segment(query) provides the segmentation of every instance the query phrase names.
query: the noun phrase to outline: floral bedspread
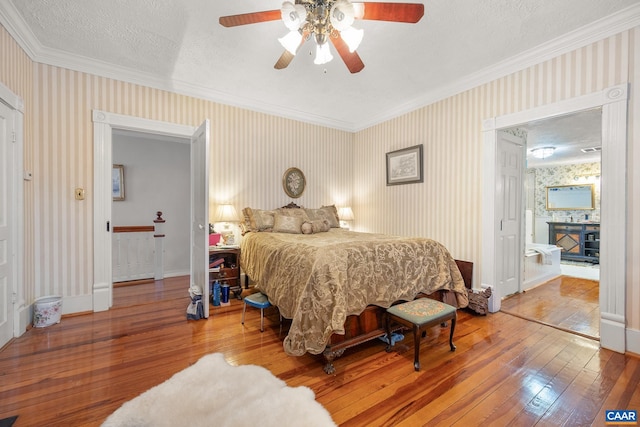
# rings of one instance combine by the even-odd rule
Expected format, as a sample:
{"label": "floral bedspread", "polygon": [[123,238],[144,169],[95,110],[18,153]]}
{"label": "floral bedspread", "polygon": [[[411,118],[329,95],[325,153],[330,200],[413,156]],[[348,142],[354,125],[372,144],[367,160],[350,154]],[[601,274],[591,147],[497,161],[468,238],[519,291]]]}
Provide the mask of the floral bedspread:
{"label": "floral bedspread", "polygon": [[409,238],[379,234],[361,233],[333,228],[328,232],[307,235],[264,232],[252,232],[244,236],[241,245],[241,267],[261,292],[268,296],[271,303],[279,308],[281,315],[293,321],[284,343],[285,352],[290,355],[321,354],[333,333],[344,334],[343,326],[347,316],[360,314],[369,304],[387,308],[397,300],[412,300],[420,293],[430,294],[439,290],[449,290],[455,292],[458,308],[468,306],[468,295],[461,275],[453,258],[442,244],[428,238]]}

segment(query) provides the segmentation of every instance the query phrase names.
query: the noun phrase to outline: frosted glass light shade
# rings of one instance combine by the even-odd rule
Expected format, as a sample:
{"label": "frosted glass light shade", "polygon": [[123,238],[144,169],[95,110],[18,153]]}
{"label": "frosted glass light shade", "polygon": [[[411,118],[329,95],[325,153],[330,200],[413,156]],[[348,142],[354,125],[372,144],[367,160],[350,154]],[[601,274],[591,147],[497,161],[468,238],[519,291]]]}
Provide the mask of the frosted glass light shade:
{"label": "frosted glass light shade", "polygon": [[307,14],[306,10],[304,6],[299,4],[294,5],[294,4],[288,1],[283,3],[281,10],[281,17],[285,25],[288,29],[292,31],[297,30],[305,23]]}
{"label": "frosted glass light shade", "polygon": [[349,51],[352,53],[358,48],[363,38],[364,31],[361,29],[356,29],[352,27],[349,27],[339,33],[349,48]]}
{"label": "frosted glass light shade", "polygon": [[316,50],[316,56],[314,60],[314,64],[321,65],[330,62],[333,58],[328,43],[318,44]]}
{"label": "frosted glass light shade", "polygon": [[342,31],[348,28],[353,24],[355,12],[354,11],[354,6],[349,2],[345,0],[338,0],[332,7],[330,13],[330,21],[332,26],[338,31]]}
{"label": "frosted glass light shade", "polygon": [[283,37],[278,39],[278,40],[283,47],[292,54],[295,55],[302,41],[302,35],[297,30],[293,30]]}

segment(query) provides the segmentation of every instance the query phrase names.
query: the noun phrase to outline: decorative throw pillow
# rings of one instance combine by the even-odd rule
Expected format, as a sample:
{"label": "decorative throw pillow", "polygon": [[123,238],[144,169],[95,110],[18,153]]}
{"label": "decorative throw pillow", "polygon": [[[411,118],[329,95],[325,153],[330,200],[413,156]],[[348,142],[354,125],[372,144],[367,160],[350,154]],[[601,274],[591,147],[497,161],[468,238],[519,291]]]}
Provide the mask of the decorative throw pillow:
{"label": "decorative throw pillow", "polygon": [[318,209],[304,209],[311,220],[327,220],[331,228],[339,228],[340,226],[339,220],[337,212],[335,205],[328,206],[323,206]]}
{"label": "decorative throw pillow", "polygon": [[294,234],[301,234],[301,230],[303,222],[304,222],[302,218],[293,216],[288,216],[279,214],[275,214],[274,221],[273,232],[289,233]]}
{"label": "decorative throw pillow", "polygon": [[250,232],[251,232],[250,226],[248,226],[246,222],[240,222],[239,226],[242,237],[243,236]]}
{"label": "decorative throw pillow", "polygon": [[274,218],[275,212],[271,210],[254,210],[254,218],[257,228],[261,231],[267,230],[273,228],[274,222]]}
{"label": "decorative throw pillow", "polygon": [[329,222],[331,228],[339,228],[340,226],[339,218],[337,209],[335,205],[330,205],[326,206],[322,206],[320,209],[321,211],[326,212],[327,218],[326,218]]}
{"label": "decorative throw pillow", "polygon": [[311,222],[304,222],[301,227],[301,230],[302,234],[312,234],[313,232],[313,228]]}
{"label": "decorative throw pillow", "polygon": [[310,221],[310,219],[307,214],[306,210],[301,208],[278,208],[275,213],[285,216],[301,218],[303,223],[305,221]]}
{"label": "decorative throw pillow", "polygon": [[247,207],[246,207],[242,209],[242,212],[244,220],[240,225],[242,235],[252,231],[251,226],[251,215],[252,217],[251,209]]}
{"label": "decorative throw pillow", "polygon": [[329,221],[325,220],[311,220],[313,221],[304,222],[301,227],[302,233],[305,234],[313,234],[323,232],[328,232],[330,229]]}
{"label": "decorative throw pillow", "polygon": [[248,217],[249,225],[251,231],[269,231],[273,228],[274,222],[274,217],[275,211],[270,211],[257,209],[253,209],[246,207],[248,208],[243,209],[243,213],[245,216],[245,222]]}
{"label": "decorative throw pillow", "polygon": [[320,215],[318,213],[319,209],[314,209],[304,208],[305,211],[310,220],[321,220],[322,218],[318,216]]}

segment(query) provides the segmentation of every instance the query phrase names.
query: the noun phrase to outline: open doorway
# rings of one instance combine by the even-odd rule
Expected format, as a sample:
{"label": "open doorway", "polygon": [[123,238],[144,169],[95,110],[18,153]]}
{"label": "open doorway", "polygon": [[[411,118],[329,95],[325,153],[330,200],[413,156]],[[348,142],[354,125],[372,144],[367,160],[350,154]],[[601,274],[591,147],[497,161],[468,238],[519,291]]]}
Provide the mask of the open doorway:
{"label": "open doorway", "polygon": [[503,302],[502,311],[590,338],[599,339],[599,259],[600,223],[601,129],[602,117],[601,107],[569,114],[529,122],[503,131],[521,137],[526,146],[526,154],[523,199],[524,213],[522,271],[522,293],[509,297]]}
{"label": "open doorway", "polygon": [[[602,108],[588,110],[531,122],[516,128],[525,133],[527,151],[525,189],[525,241],[527,245],[525,252],[523,291],[544,282],[544,276],[537,280],[531,274],[535,276],[547,265],[555,263],[559,255],[559,270],[563,275],[599,281],[601,190]],[[531,271],[527,271],[527,261],[537,261],[542,265],[537,268],[534,262],[528,262]],[[545,252],[545,248],[552,249],[552,253]],[[558,269],[551,266],[552,274]]]}
{"label": "open doorway", "polygon": [[601,192],[606,195],[606,202],[601,205],[601,224],[606,233],[602,235],[599,244],[602,250],[600,254],[600,289],[599,294],[601,347],[624,353],[626,346],[626,317],[625,310],[626,288],[626,235],[625,231],[627,198],[626,179],[628,88],[625,83],[594,93],[521,112],[490,118],[483,121],[483,181],[487,183],[483,190],[483,226],[482,283],[494,286],[497,304],[492,308],[499,309],[503,294],[501,287],[502,273],[498,269],[500,260],[496,259],[498,235],[497,231],[500,223],[496,208],[499,187],[496,181],[496,168],[498,156],[497,136],[499,131],[533,121],[598,108],[602,110],[602,154],[601,167],[606,179],[601,182]]}
{"label": "open doorway", "polygon": [[[184,291],[189,285],[190,211],[184,207],[190,205],[190,193],[184,190],[190,187],[190,139],[121,129],[112,129],[112,151],[113,161],[123,172],[122,191],[113,199],[112,208],[113,255],[112,260],[112,277],[114,289],[113,307],[136,305],[145,302],[154,302],[186,296]],[[158,212],[164,221],[162,233],[163,237],[156,237],[153,227]],[[162,257],[156,256],[156,239],[162,239]],[[184,283],[178,286],[171,285],[180,281]],[[155,277],[157,272],[162,272],[161,277]]]}
{"label": "open doorway", "polygon": [[[113,304],[112,265],[112,182],[113,157],[112,152],[113,130],[118,129],[181,138],[191,138],[192,152],[197,151],[193,149],[195,141],[201,141],[199,137],[194,139],[194,127],[110,113],[102,111],[93,111],[94,133],[94,258],[93,311],[107,311]],[[205,274],[198,272],[197,277],[193,272],[194,266],[205,270],[207,254],[203,248],[202,253],[202,262],[195,263],[191,262],[191,277],[201,281]],[[194,188],[193,181],[206,182],[208,167],[205,167],[196,181],[192,176],[191,188]],[[208,152],[208,137],[209,127],[207,122],[205,129],[206,138],[202,139]],[[198,218],[198,229],[205,229],[201,218]],[[199,240],[199,234],[197,239],[192,239],[192,249]],[[199,193],[205,198],[208,194],[208,189]],[[207,156],[200,156],[202,161],[207,161]],[[203,247],[206,236],[202,233]],[[195,233],[192,226],[191,234]],[[192,153],[192,165],[194,160]],[[192,173],[195,168],[191,167]]]}

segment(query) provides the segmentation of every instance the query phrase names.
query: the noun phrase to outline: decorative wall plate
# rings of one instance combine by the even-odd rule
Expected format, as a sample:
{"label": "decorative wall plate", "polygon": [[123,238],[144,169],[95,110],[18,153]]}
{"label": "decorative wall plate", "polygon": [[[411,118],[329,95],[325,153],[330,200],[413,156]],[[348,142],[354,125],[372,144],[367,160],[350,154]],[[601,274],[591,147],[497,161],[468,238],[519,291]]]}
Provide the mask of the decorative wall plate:
{"label": "decorative wall plate", "polygon": [[305,177],[303,173],[300,169],[294,167],[286,170],[283,176],[283,188],[285,192],[289,197],[293,198],[297,198],[301,196],[305,189],[306,185],[306,181]]}

